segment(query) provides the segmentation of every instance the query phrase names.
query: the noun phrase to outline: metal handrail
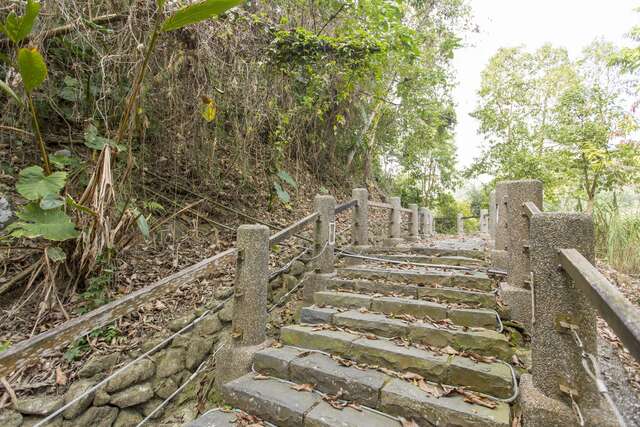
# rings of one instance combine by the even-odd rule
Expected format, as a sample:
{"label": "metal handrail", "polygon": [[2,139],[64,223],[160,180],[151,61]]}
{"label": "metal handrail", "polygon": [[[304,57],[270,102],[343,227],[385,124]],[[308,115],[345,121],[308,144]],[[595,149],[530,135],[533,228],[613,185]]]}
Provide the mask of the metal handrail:
{"label": "metal handrail", "polygon": [[559,249],[560,264],[564,270],[575,283],[576,287],[580,289],[619,338],[636,360],[640,361],[640,310],[636,307],[617,289],[612,285],[600,271],[594,266],[576,249]]}

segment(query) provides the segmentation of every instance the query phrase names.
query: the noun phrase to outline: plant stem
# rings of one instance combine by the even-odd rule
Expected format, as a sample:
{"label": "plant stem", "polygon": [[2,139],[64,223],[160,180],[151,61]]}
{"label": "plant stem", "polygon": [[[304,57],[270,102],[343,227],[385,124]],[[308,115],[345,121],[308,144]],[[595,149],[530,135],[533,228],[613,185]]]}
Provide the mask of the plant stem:
{"label": "plant stem", "polygon": [[39,148],[40,153],[43,163],[44,167],[44,171],[46,175],[50,175],[52,172],[45,146],[40,129],[38,121],[37,113],[34,106],[32,98],[30,93],[27,93],[27,98],[29,106],[32,122],[37,144]]}

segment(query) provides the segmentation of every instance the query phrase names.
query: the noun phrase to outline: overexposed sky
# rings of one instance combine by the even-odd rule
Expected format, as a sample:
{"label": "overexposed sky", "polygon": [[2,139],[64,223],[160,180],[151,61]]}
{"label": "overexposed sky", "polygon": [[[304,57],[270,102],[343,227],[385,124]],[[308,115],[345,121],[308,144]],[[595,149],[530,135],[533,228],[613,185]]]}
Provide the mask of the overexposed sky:
{"label": "overexposed sky", "polygon": [[580,54],[582,48],[598,37],[602,37],[619,45],[628,45],[632,42],[624,36],[633,26],[640,24],[640,13],[634,12],[634,8],[640,7],[640,0],[468,0],[473,9],[474,21],[479,27],[480,33],[469,34],[465,40],[467,47],[457,51],[453,62],[459,84],[454,94],[458,120],[455,139],[457,147],[459,167],[466,167],[480,154],[482,141],[481,136],[477,134],[478,123],[468,115],[477,106],[477,92],[480,87],[481,73],[492,55],[501,47],[525,46],[529,50],[533,50],[548,42],[556,46],[566,47],[573,58]]}

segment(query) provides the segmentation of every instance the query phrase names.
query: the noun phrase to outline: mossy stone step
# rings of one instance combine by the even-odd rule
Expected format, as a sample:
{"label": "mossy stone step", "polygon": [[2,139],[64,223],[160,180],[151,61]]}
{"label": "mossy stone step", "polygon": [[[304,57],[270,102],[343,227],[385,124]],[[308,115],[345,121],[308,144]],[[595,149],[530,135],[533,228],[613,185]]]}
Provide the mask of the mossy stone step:
{"label": "mossy stone step", "polygon": [[474,271],[449,271],[426,269],[418,269],[410,270],[374,268],[363,266],[345,267],[337,270],[337,274],[341,277],[360,279],[364,279],[397,281],[426,286],[459,287],[469,288],[474,290],[489,291],[494,289],[494,281],[488,277],[486,273]]}
{"label": "mossy stone step", "polygon": [[495,329],[497,325],[496,312],[486,309],[468,309],[451,307],[433,302],[400,297],[392,297],[367,294],[358,294],[349,292],[327,291],[323,291],[314,293],[314,303],[319,306],[329,306],[341,308],[364,308],[370,311],[391,314],[408,314],[420,318],[428,317],[434,320],[450,319],[456,325],[471,327],[478,327],[490,329]]}
{"label": "mossy stone step", "polygon": [[292,385],[273,379],[256,379],[254,374],[249,374],[223,385],[223,393],[227,402],[249,413],[259,417],[280,427],[334,427],[338,426],[347,427],[401,427],[401,423],[393,418],[364,409],[360,411],[350,408],[337,409],[322,400],[319,394],[311,392],[293,390]]}
{"label": "mossy stone step", "polygon": [[407,418],[415,418],[419,425],[453,425],[463,427],[491,427],[496,426],[505,427],[509,425],[509,404],[497,403],[495,410],[464,402],[464,398],[456,394],[439,398],[429,395],[414,385],[370,368],[365,369],[341,365],[329,356],[315,352],[305,352],[285,346],[281,348],[268,348],[257,353],[254,360],[254,367],[258,372],[297,382],[312,383],[318,391],[334,395],[342,392],[342,398],[380,410],[384,407],[386,413]]}
{"label": "mossy stone step", "polygon": [[453,256],[458,257],[466,257],[481,260],[485,260],[487,255],[485,251],[477,249],[464,249],[451,246],[441,246],[435,245],[431,246],[419,245],[414,245],[410,246],[406,245],[397,245],[399,246],[389,247],[373,246],[366,248],[359,248],[358,252],[365,254],[412,254],[442,257],[449,257]]}
{"label": "mossy stone step", "polygon": [[[475,330],[460,327],[453,329],[445,326],[439,327],[430,323],[416,322],[410,323],[400,319],[390,318],[383,314],[371,312],[363,312],[356,310],[351,310],[343,312],[334,309],[332,314],[327,321],[315,323],[327,323],[357,331],[372,333],[378,336],[387,338],[400,337],[408,339],[412,342],[441,348],[449,346],[458,351],[469,351],[487,356],[495,356],[506,361],[510,361],[513,354],[513,350],[506,336],[494,331],[479,328]],[[307,307],[302,310],[301,323],[313,323],[309,314],[316,310],[312,307]],[[323,311],[328,314],[328,309]]]}
{"label": "mossy stone step", "polygon": [[400,254],[367,254],[374,258],[379,258],[392,261],[396,261],[412,263],[435,264],[457,266],[464,266],[477,267],[485,265],[485,261],[480,259],[461,256],[436,256],[422,255]]}
{"label": "mossy stone step", "polygon": [[340,331],[322,330],[314,330],[314,327],[297,325],[281,328],[281,341],[287,345],[323,351],[366,364],[380,366],[399,371],[410,371],[421,375],[430,381],[457,386],[464,386],[472,390],[503,398],[511,396],[513,385],[511,369],[504,363],[497,362],[493,363],[475,362],[468,358],[457,356],[443,355],[413,347],[400,346],[388,340],[364,338],[360,335]]}
{"label": "mossy stone step", "polygon": [[445,287],[439,288],[406,284],[395,283],[366,280],[342,279],[326,279],[327,289],[337,289],[341,288],[358,292],[375,294],[376,293],[409,296],[418,299],[436,299],[442,302],[449,303],[459,303],[468,305],[474,308],[484,308],[496,310],[499,309],[495,294],[490,292],[476,291]]}

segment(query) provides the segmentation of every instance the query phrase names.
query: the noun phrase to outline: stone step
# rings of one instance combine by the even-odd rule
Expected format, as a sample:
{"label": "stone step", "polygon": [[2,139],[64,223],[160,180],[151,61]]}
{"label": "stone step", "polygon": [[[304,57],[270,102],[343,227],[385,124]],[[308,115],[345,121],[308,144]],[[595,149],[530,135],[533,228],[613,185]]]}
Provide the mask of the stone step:
{"label": "stone step", "polygon": [[320,394],[308,391],[299,391],[292,389],[293,385],[273,379],[256,379],[255,374],[251,373],[223,385],[223,395],[226,402],[276,425],[282,427],[401,427],[401,423],[396,419],[363,408],[359,411],[350,407],[339,409],[335,408],[323,400]]}
{"label": "stone step", "polygon": [[391,314],[408,314],[420,318],[428,317],[434,320],[450,319],[455,325],[471,327],[479,327],[489,329],[495,329],[497,325],[497,312],[486,309],[470,309],[450,307],[443,304],[403,297],[381,296],[377,294],[359,294],[347,292],[327,291],[314,293],[314,301],[317,306],[328,306],[340,308],[364,308],[370,311]]}
{"label": "stone step", "polygon": [[487,256],[485,251],[477,249],[464,249],[448,246],[404,245],[398,245],[400,246],[388,247],[374,246],[367,248],[358,248],[358,252],[365,254],[383,253],[388,254],[412,254],[441,257],[446,256],[455,256],[472,258],[480,260],[485,260]]}
{"label": "stone step", "polygon": [[494,281],[485,273],[474,271],[449,271],[429,269],[418,269],[406,270],[390,268],[376,268],[364,266],[354,266],[337,269],[337,276],[354,279],[368,279],[373,280],[400,281],[407,284],[414,284],[426,286],[455,287],[467,288],[472,290],[489,291],[494,289]]}
{"label": "stone step", "polygon": [[440,324],[433,324],[429,322],[411,322],[401,319],[388,317],[384,314],[366,311],[350,310],[341,312],[335,309],[304,307],[301,313],[301,323],[317,323],[332,324],[339,327],[362,332],[372,333],[381,337],[393,338],[398,337],[405,338],[411,342],[441,348],[449,346],[458,351],[468,351],[487,356],[495,356],[506,361],[511,361],[513,350],[505,336],[497,332],[481,328],[472,329],[464,327],[458,327],[444,323]]}
{"label": "stone step", "polygon": [[238,419],[237,412],[217,410],[213,410],[206,413],[184,426],[185,427],[238,427],[237,421]]}
{"label": "stone step", "polygon": [[341,288],[355,291],[374,294],[379,293],[387,295],[399,295],[412,297],[418,299],[435,299],[439,302],[465,304],[471,308],[486,308],[500,311],[495,294],[490,292],[476,291],[455,288],[443,287],[439,288],[397,283],[378,281],[365,280],[343,279],[336,278],[334,279],[327,279],[326,284],[328,289],[337,289]]}
{"label": "stone step", "polygon": [[476,362],[469,358],[453,355],[441,354],[411,346],[402,346],[385,339],[370,339],[359,334],[328,330],[318,330],[318,327],[297,325],[282,327],[281,332],[281,341],[287,345],[323,351],[362,363],[380,366],[399,371],[409,371],[421,375],[430,381],[457,386],[465,386],[471,390],[502,398],[512,396],[513,381],[511,368],[502,362]]}
{"label": "stone step", "polygon": [[299,383],[312,383],[316,390],[333,395],[340,393],[343,399],[383,411],[391,415],[413,418],[420,425],[453,425],[463,427],[508,426],[510,413],[508,404],[496,402],[496,408],[492,409],[464,402],[464,397],[454,393],[448,396],[438,397],[428,394],[411,383],[397,379],[387,374],[371,368],[358,368],[341,364],[327,355],[317,352],[301,351],[287,346],[280,348],[270,348],[258,352],[254,359],[254,367],[258,372]]}
{"label": "stone step", "polygon": [[423,255],[401,254],[377,254],[366,254],[368,256],[394,261],[423,264],[432,264],[456,266],[480,267],[485,265],[485,261],[480,259],[461,256],[435,256]]}

